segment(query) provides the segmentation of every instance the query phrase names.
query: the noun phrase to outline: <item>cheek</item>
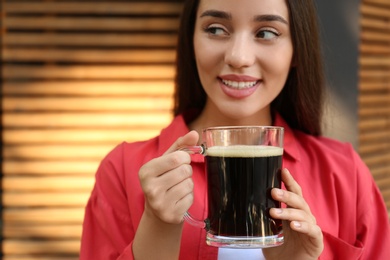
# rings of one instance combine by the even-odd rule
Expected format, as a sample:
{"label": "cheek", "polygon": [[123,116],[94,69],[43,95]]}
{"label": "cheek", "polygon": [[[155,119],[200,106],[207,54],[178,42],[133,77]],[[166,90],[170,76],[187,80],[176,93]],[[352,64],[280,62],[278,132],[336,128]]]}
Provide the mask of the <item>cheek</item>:
{"label": "cheek", "polygon": [[217,54],[211,50],[211,48],[204,45],[197,45],[199,46],[195,46],[195,53],[196,63],[198,71],[199,77],[203,86],[207,86],[211,84],[212,84],[212,82],[219,73],[218,71],[219,65],[219,59]]}
{"label": "cheek", "polygon": [[276,74],[282,77],[279,79],[283,79],[285,75],[286,76],[287,76],[291,68],[292,58],[292,51],[288,51],[288,48],[287,51],[273,52],[272,55],[269,55],[268,60],[273,61],[269,63],[268,62],[268,66],[267,71],[272,74]]}

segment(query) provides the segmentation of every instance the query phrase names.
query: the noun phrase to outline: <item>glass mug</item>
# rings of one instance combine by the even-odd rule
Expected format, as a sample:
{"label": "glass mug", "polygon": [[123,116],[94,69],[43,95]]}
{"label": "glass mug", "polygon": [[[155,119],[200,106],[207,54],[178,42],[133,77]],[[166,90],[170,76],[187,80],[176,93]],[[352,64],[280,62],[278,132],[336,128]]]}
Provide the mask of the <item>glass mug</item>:
{"label": "glass mug", "polygon": [[263,248],[277,246],[283,244],[284,239],[281,220],[272,219],[269,215],[269,209],[274,207],[279,208],[281,203],[272,199],[270,194],[271,188],[281,188],[281,177],[284,129],[280,127],[266,126],[235,126],[231,127],[212,127],[203,130],[203,142],[201,146],[186,147],[181,150],[194,154],[203,154],[205,158],[205,165],[207,177],[208,218],[203,221],[193,218],[187,211],[183,218],[190,224],[207,230],[206,243],[211,246],[237,248]]}

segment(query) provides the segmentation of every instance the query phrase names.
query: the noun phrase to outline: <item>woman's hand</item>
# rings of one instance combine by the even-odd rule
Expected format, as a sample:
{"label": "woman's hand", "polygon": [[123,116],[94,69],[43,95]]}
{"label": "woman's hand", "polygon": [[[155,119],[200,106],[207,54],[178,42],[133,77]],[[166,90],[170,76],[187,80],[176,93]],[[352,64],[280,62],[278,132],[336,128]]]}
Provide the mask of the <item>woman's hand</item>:
{"label": "woman's hand", "polygon": [[303,197],[301,188],[291,175],[287,169],[282,169],[282,180],[287,190],[273,189],[271,193],[272,197],[276,200],[286,204],[287,208],[280,209],[274,208],[269,211],[272,218],[283,220],[284,244],[278,247],[268,248],[263,250],[264,255],[267,259],[286,259],[293,260],[297,259],[301,260],[310,259],[318,259],[324,247],[323,242],[323,237],[321,229],[316,223],[316,219],[312,214],[308,205]]}
{"label": "woman's hand", "polygon": [[180,224],[183,220],[183,216],[192,204],[193,200],[193,188],[191,160],[189,153],[177,150],[183,147],[196,145],[199,137],[196,131],[192,131],[184,136],[179,138],[161,157],[153,159],[144,165],[139,172],[139,177],[145,197],[145,213],[150,214],[164,222],[172,224]]}
{"label": "woman's hand", "polygon": [[190,165],[191,159],[189,154],[185,152],[176,150],[184,146],[194,146],[197,142],[199,137],[196,131],[192,131],[182,137],[178,138],[176,142],[160,157],[153,159],[141,167],[139,173],[139,177],[145,198],[145,208],[133,242],[133,254],[135,259],[168,259],[166,260],[178,259],[180,251],[180,242],[183,224],[183,216],[192,204],[193,200],[193,191],[192,170]]}

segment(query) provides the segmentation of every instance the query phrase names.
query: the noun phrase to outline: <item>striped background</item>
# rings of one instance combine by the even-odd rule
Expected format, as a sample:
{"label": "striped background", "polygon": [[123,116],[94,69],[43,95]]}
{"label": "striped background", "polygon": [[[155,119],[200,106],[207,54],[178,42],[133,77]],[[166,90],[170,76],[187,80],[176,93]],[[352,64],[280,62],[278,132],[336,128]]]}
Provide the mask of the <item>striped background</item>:
{"label": "striped background", "polygon": [[[12,0],[3,1],[1,37],[2,41],[3,79],[2,91],[3,155],[2,179],[3,199],[3,260],[77,260],[78,256],[83,210],[94,181],[93,177],[99,162],[106,153],[123,140],[130,141],[145,139],[157,134],[171,119],[174,53],[179,16],[182,5],[179,0],[144,1],[32,0],[28,1]],[[371,169],[390,209],[390,2],[386,0],[364,0],[361,9],[361,42],[359,98],[359,151]]]}

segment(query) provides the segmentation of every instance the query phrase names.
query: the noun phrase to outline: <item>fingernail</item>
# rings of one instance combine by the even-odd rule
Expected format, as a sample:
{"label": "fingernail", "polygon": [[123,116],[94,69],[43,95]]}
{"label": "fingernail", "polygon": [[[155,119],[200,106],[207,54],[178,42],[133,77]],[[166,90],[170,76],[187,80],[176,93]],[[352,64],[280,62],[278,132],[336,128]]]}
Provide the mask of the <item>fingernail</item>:
{"label": "fingernail", "polygon": [[279,196],[283,196],[284,193],[283,190],[279,189],[277,189],[277,195]]}
{"label": "fingernail", "polygon": [[301,227],[301,223],[296,221],[293,221],[293,223],[294,227],[299,228]]}
{"label": "fingernail", "polygon": [[275,213],[279,215],[283,213],[283,210],[279,208],[275,208]]}

